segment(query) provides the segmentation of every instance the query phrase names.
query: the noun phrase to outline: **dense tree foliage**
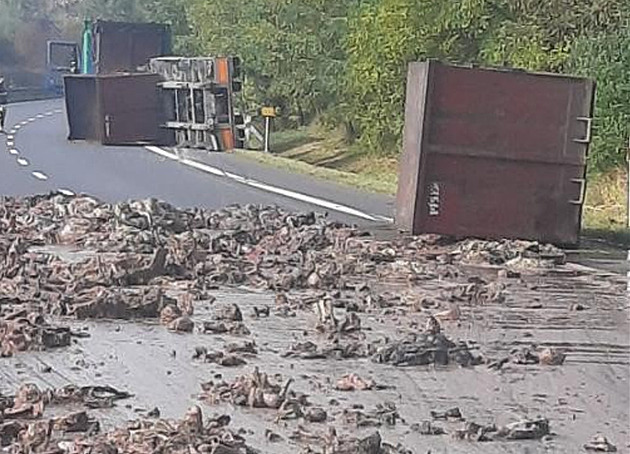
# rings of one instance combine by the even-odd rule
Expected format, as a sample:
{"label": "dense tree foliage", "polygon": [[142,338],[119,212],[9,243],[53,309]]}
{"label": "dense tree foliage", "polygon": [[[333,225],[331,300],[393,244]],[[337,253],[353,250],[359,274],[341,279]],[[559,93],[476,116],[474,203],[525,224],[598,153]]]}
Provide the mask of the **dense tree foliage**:
{"label": "dense tree foliage", "polygon": [[363,5],[351,23],[348,41],[349,65],[346,75],[349,113],[358,128],[362,145],[369,151],[380,153],[396,153],[399,148],[403,124],[404,84],[407,62],[414,60],[432,58],[458,62],[508,66],[533,70],[574,72],[596,78],[599,85],[597,101],[597,126],[592,162],[597,170],[621,163],[624,155],[623,146],[628,137],[630,68],[628,64],[628,23],[630,12],[624,2],[615,0],[467,0],[456,1],[406,0],[381,0]]}
{"label": "dense tree foliage", "polygon": [[220,0],[215,2],[192,1],[189,15],[200,50],[210,55],[225,54],[239,55],[242,59],[244,70],[248,78],[246,95],[253,104],[272,103],[294,118],[297,123],[303,124],[328,108],[341,97],[342,81],[346,58],[344,43],[347,32],[347,16],[357,1],[352,0]]}
{"label": "dense tree foliage", "polygon": [[245,98],[252,109],[269,102],[280,107],[289,124],[302,124],[322,117],[346,123],[355,134],[363,151],[374,153],[398,153],[403,125],[404,85],[408,61],[430,58],[455,62],[508,66],[537,70],[575,73],[597,78],[596,132],[591,163],[600,170],[622,163],[630,117],[630,10],[626,0],[166,0],[3,0],[0,4],[0,62],[12,57],[6,46],[24,21],[41,18],[53,21],[63,30],[76,30],[85,16],[121,20],[150,20],[170,23],[175,31],[177,52],[193,54],[233,54],[242,58],[246,82]]}

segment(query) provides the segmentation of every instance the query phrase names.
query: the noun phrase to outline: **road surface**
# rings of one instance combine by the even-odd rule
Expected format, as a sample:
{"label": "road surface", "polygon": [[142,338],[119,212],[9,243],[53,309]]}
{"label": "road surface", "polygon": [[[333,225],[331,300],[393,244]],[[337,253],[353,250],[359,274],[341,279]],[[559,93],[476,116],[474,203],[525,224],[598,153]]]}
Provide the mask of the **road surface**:
{"label": "road surface", "polygon": [[[193,348],[200,345],[215,349],[241,338],[214,338],[198,333],[188,336],[168,332],[154,323],[110,322],[73,322],[76,329],[86,329],[92,336],[81,340],[69,350],[26,353],[5,359],[0,371],[1,392],[13,391],[25,380],[46,387],[93,383],[111,384],[134,393],[132,401],[102,415],[108,428],[157,405],[166,417],[179,417],[188,406],[198,403],[199,384],[220,373],[230,380],[256,366],[271,374],[297,377],[297,388],[312,395],[312,401],[335,413],[360,402],[367,410],[382,402],[395,402],[407,423],[380,429],[389,441],[400,441],[416,453],[509,453],[584,452],[581,446],[599,431],[612,439],[621,452],[628,452],[630,441],[628,430],[629,386],[628,299],[621,279],[570,268],[511,280],[504,299],[482,304],[461,302],[462,318],[446,324],[451,336],[477,342],[491,355],[499,356],[526,345],[560,348],[568,353],[567,363],[559,367],[512,365],[496,372],[485,368],[408,368],[378,367],[366,360],[298,361],[280,359],[278,354],[304,338],[316,323],[312,313],[303,310],[294,318],[251,318],[253,306],[275,306],[274,294],[240,289],[220,289],[211,293],[220,303],[241,305],[261,355],[239,370],[230,371],[190,360]],[[11,106],[8,125],[13,132],[0,142],[0,194],[20,195],[56,191],[89,193],[107,201],[156,197],[180,206],[198,205],[214,209],[233,203],[278,204],[290,210],[312,210],[316,206],[200,170],[196,170],[139,147],[109,148],[91,144],[66,142],[65,118],[60,100]],[[474,421],[505,424],[526,417],[544,416],[551,420],[554,437],[538,442],[478,444],[452,441],[451,436],[425,437],[408,428],[429,417],[430,412],[457,406]],[[388,216],[391,211],[391,199],[358,192],[238,160],[226,154],[214,154],[212,164],[231,173],[356,208],[362,212]],[[238,426],[253,428],[252,441],[265,452],[292,453],[299,448],[288,442],[271,446],[265,439],[265,429],[273,429],[287,440],[295,426],[274,423],[274,414],[228,407],[204,407],[208,414],[215,410],[230,412]],[[367,333],[401,335],[423,325],[427,310],[406,315],[371,313],[360,314]],[[351,394],[331,390],[331,381],[350,371],[394,386],[375,393]],[[495,281],[497,269],[461,271],[462,276],[436,280],[416,286],[424,297],[443,298],[441,284],[467,285],[482,277]],[[195,308],[195,322],[211,319],[209,306]],[[332,217],[368,225],[366,219],[333,211]],[[453,423],[443,422],[449,433],[456,429]],[[578,302],[585,310],[572,310]]]}
{"label": "road surface", "polygon": [[[142,147],[104,147],[98,144],[67,141],[66,119],[62,100],[54,100],[10,105],[7,123],[8,136],[0,144],[0,195],[24,195],[58,190],[89,194],[110,202],[151,197],[162,199],[180,207],[195,206],[218,208],[232,204],[274,204],[290,210],[309,211],[322,207],[240,183],[233,179],[219,177],[181,164],[148,151]],[[387,217],[391,215],[392,198],[357,191],[327,182],[321,182],[303,175],[297,176],[274,169],[260,167],[233,155],[217,154],[212,161],[236,175],[257,180],[277,188],[313,195],[319,200],[334,201],[364,212]],[[331,210],[330,215],[343,222],[366,224],[365,218]]]}

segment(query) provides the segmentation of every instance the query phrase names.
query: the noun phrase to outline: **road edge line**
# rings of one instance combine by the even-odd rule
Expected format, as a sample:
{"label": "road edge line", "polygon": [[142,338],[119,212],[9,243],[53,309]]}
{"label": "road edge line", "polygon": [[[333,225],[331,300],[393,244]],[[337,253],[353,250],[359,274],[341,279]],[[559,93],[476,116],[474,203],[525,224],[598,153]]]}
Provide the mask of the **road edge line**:
{"label": "road edge line", "polygon": [[334,202],[265,183],[239,175],[187,158],[183,158],[174,153],[168,151],[156,146],[145,146],[144,148],[149,151],[165,158],[179,162],[184,165],[222,178],[226,178],[237,183],[258,189],[269,193],[273,193],[294,200],[352,216],[375,222],[389,222],[394,220],[383,216],[369,214],[355,208]]}

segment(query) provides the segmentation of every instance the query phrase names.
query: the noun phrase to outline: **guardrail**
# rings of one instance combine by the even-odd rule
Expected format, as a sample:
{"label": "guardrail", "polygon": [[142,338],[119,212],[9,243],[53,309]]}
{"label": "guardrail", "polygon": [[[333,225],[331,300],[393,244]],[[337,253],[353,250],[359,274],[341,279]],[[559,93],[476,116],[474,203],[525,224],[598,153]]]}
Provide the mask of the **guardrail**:
{"label": "guardrail", "polygon": [[49,99],[53,99],[62,97],[62,95],[51,91],[40,88],[32,87],[22,87],[18,88],[12,88],[8,93],[8,103],[12,103],[29,101],[33,101]]}

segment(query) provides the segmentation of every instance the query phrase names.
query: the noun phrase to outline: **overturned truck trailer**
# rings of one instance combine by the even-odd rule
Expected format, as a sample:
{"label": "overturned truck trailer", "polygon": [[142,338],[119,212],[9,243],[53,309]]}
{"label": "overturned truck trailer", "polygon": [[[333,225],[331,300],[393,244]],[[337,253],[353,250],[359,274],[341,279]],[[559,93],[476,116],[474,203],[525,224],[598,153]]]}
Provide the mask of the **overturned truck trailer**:
{"label": "overturned truck trailer", "polygon": [[465,237],[532,239],[566,245],[578,244],[585,190],[586,159],[590,142],[595,83],[587,79],[550,74],[456,66],[430,61],[411,64],[408,78],[403,155],[401,159],[399,185],[396,204],[396,223],[404,230],[414,234],[434,233]]}
{"label": "overturned truck trailer", "polygon": [[163,116],[167,119],[162,126],[173,132],[178,146],[205,149],[216,151],[243,147],[244,141],[243,116],[237,112],[234,103],[234,95],[241,90],[239,59],[230,57],[185,58],[177,57],[153,58],[150,63],[150,71],[161,76],[160,91]]}
{"label": "overturned truck trailer", "polygon": [[132,24],[99,21],[86,25],[81,75],[67,75],[64,80],[70,140],[89,140],[108,145],[148,144],[157,145],[174,145],[218,151],[243,146],[244,138],[243,119],[234,106],[235,93],[241,90],[239,61],[235,58],[185,58],[164,56],[170,51],[170,33],[167,26],[156,24]]}

